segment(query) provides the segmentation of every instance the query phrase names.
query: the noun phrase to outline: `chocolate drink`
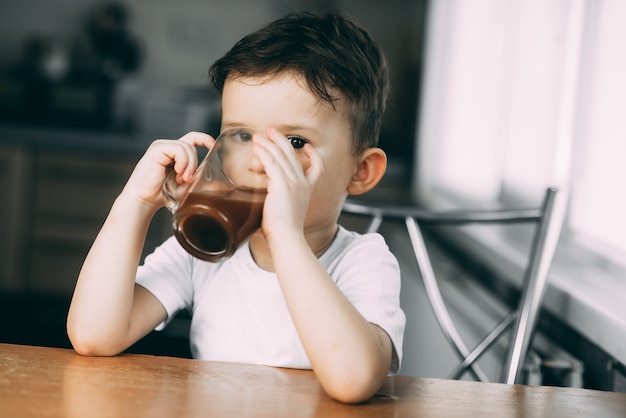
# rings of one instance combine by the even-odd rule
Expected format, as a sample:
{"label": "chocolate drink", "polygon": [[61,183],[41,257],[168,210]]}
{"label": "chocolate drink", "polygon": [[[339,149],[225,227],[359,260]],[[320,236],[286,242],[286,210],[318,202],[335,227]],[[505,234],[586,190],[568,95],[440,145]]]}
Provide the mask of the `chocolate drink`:
{"label": "chocolate drink", "polygon": [[264,201],[266,195],[266,191],[242,190],[236,190],[228,192],[193,192],[189,194],[174,215],[173,222],[174,233],[179,242],[191,255],[206,261],[215,262],[230,257],[241,244],[255,231],[260,228]]}

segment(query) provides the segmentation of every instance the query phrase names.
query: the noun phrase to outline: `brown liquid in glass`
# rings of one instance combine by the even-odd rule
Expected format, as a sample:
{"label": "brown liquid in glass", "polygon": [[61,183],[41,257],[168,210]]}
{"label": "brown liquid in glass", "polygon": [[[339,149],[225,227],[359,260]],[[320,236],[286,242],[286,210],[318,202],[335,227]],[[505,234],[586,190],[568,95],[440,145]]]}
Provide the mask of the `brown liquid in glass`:
{"label": "brown liquid in glass", "polygon": [[173,219],[174,234],[182,246],[193,256],[206,261],[215,262],[230,257],[243,242],[255,231],[260,228],[264,201],[266,192],[250,190],[237,190],[223,193],[191,192],[176,212]]}

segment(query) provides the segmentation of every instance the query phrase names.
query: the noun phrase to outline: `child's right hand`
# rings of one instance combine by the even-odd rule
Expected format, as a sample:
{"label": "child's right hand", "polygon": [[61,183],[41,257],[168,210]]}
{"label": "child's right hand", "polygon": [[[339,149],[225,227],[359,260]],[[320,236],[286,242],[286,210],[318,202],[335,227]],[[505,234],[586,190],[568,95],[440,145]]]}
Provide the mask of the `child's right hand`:
{"label": "child's right hand", "polygon": [[211,149],[216,140],[206,133],[196,132],[189,132],[177,140],[163,139],[155,140],[149,147],[134,169],[122,193],[126,198],[132,198],[143,204],[156,210],[163,205],[161,190],[162,184],[172,165],[177,175],[177,182],[182,183],[190,181],[198,165],[196,146],[202,146]]}
{"label": "child's right hand", "polygon": [[182,181],[189,181],[197,167],[197,155],[195,146],[213,147],[215,141],[210,135],[191,131],[178,140],[157,140],[152,143],[137,164],[120,195],[116,199],[81,268],[68,314],[67,324],[68,334],[76,351],[84,355],[109,356],[118,354],[147,334],[158,324],[167,318],[166,310],[156,297],[135,282],[144,243],[152,216],[164,203],[161,190],[163,181],[172,168]]}

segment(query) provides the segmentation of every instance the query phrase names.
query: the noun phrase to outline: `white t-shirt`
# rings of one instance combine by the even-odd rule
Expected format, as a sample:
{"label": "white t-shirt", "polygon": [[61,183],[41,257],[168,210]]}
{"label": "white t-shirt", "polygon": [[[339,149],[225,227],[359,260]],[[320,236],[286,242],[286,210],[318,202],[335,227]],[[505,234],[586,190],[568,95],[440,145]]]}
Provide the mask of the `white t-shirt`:
{"label": "white t-shirt", "polygon": [[[205,262],[191,257],[172,236],[146,258],[145,262],[138,270],[136,281],[156,296],[166,309],[169,318],[156,329],[162,329],[178,310],[187,309],[192,315],[190,335],[191,352],[195,359],[241,362],[310,370],[311,366],[292,321],[275,274],[259,268],[252,258],[249,247],[246,243],[228,260],[218,263]],[[401,362],[405,316],[399,305],[400,275],[398,263],[379,234],[359,234],[340,227],[334,242],[319,259],[341,291],[367,321],[376,324],[386,331],[391,338],[395,351],[390,373],[397,373]]]}

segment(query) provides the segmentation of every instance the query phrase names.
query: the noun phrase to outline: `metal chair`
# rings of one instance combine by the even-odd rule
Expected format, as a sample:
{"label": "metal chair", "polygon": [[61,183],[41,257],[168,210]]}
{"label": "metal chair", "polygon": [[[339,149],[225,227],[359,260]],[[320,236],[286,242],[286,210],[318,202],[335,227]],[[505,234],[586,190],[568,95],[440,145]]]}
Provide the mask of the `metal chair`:
{"label": "metal chair", "polygon": [[[567,200],[567,192],[554,188],[547,188],[541,207],[534,209],[457,211],[443,211],[435,212],[411,206],[403,206],[375,205],[348,199],[343,208],[343,213],[371,217],[366,231],[373,232],[378,230],[384,219],[404,220],[421,277],[424,283],[427,295],[439,324],[445,336],[462,361],[450,374],[451,378],[458,379],[468,370],[477,380],[489,381],[476,362],[509,328],[513,327],[513,332],[506,357],[501,381],[510,384],[518,383],[541,306],[549,271],[564,219]],[[519,303],[516,309],[506,316],[471,352],[461,338],[449,314],[441,295],[421,230],[419,225],[503,224],[504,223],[536,223]]]}

